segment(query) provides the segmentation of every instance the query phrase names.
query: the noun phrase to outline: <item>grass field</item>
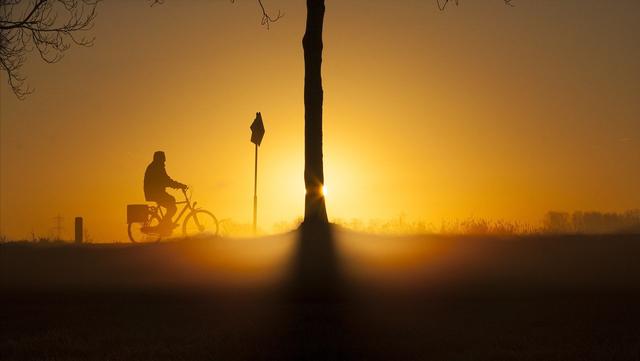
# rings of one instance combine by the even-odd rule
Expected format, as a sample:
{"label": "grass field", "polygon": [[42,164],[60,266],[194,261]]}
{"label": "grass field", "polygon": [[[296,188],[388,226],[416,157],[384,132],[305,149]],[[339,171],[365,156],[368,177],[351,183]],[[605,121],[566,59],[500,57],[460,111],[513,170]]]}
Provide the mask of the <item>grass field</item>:
{"label": "grass field", "polygon": [[206,360],[306,359],[427,360],[640,360],[640,236],[528,236],[524,237],[414,236],[398,237],[365,235],[334,227],[331,234],[294,233],[254,239],[207,238],[151,244],[70,245],[11,243],[0,244],[1,285],[0,306],[0,353],[2,360]]}

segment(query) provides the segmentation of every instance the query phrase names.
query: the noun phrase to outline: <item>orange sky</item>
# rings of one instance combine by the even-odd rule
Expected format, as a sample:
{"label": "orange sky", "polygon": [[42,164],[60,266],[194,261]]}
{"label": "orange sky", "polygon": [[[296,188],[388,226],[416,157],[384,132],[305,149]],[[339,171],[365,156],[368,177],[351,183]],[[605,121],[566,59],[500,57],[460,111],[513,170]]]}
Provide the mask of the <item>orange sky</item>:
{"label": "orange sky", "polygon": [[[640,3],[634,0],[609,2],[592,0],[514,1],[516,8],[506,7],[499,0],[465,1],[441,14],[433,1],[328,0],[325,24],[324,82],[325,92],[325,167],[329,218],[388,218],[402,214],[437,224],[444,220],[475,216],[537,222],[548,209],[617,211],[640,207],[640,50],[638,44]],[[266,232],[278,221],[290,221],[303,214],[303,68],[301,42],[305,16],[304,1],[266,0],[266,5],[287,15],[268,31],[259,25],[260,11],[254,1],[169,1],[152,9],[143,1],[113,1],[100,3],[93,48],[72,48],[60,63],[48,66],[32,56],[24,70],[36,92],[20,102],[10,92],[3,73],[0,88],[0,232],[14,239],[49,234],[56,213],[66,218],[66,237],[70,238],[73,216],[82,215],[93,238],[98,241],[126,240],[126,204],[143,202],[142,176],[155,150],[165,150],[169,175],[192,186],[194,199],[220,217],[250,224],[252,214],[253,150],[248,129],[256,111],[262,111],[267,132],[260,153],[259,184],[259,223]]]}

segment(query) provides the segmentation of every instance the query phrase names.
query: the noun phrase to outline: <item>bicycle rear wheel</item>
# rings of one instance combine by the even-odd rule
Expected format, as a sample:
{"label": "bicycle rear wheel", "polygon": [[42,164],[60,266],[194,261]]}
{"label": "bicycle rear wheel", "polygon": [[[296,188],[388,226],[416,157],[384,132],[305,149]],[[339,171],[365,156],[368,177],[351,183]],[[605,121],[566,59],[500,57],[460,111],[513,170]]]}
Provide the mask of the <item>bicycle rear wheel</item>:
{"label": "bicycle rear wheel", "polygon": [[189,237],[205,233],[215,236],[218,234],[218,229],[219,227],[217,219],[212,213],[205,210],[195,210],[190,213],[185,219],[183,225],[183,234],[185,237]]}
{"label": "bicycle rear wheel", "polygon": [[161,236],[157,230],[158,225],[160,224],[160,219],[157,215],[153,214],[147,222],[143,223],[129,223],[128,227],[128,231],[129,239],[134,243],[156,242],[160,240]]}

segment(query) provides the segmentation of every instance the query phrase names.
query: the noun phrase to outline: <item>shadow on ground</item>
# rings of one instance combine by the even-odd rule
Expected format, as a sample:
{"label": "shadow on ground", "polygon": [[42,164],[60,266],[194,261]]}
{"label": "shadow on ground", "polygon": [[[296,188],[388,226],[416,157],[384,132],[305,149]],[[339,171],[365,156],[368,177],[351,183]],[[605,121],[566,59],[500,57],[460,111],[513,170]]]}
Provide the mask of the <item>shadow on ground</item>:
{"label": "shadow on ground", "polygon": [[416,236],[412,237],[386,237],[358,234],[333,226],[256,239],[232,239],[212,238],[143,245],[47,245],[10,243],[0,245],[0,355],[6,360],[178,360],[316,359],[557,360],[637,360],[640,356],[640,262],[640,236],[513,237],[509,238]]}

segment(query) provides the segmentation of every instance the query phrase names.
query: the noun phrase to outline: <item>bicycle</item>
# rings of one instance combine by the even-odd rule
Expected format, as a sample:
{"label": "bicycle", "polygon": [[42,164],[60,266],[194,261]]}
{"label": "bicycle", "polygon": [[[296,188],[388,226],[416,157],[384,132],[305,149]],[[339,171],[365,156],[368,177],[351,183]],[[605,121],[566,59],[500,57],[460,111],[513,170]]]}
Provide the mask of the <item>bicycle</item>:
{"label": "bicycle", "polygon": [[[127,210],[128,236],[132,243],[148,242],[158,242],[164,236],[158,226],[163,219],[164,215],[159,205],[152,206],[144,204],[142,205],[128,205]],[[201,208],[196,208],[197,202],[192,202],[185,189],[181,189],[185,199],[186,200],[175,203],[185,205],[172,223],[179,226],[181,217],[186,214],[182,224],[183,237],[191,237],[206,232],[210,232],[213,236],[217,236],[219,228],[218,220],[212,213]]]}

